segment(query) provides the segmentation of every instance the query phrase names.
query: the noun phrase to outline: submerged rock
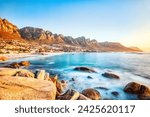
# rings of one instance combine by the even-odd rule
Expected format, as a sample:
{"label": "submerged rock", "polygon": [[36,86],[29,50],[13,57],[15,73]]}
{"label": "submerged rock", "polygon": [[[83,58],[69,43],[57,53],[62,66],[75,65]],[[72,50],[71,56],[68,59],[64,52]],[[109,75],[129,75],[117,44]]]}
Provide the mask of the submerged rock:
{"label": "submerged rock", "polygon": [[135,94],[137,95],[139,99],[146,100],[150,100],[150,88],[144,85],[134,82],[131,82],[129,83],[125,86],[124,91],[128,93]]}
{"label": "submerged rock", "polygon": [[93,79],[93,77],[89,76],[86,77],[89,79]]}
{"label": "submerged rock", "polygon": [[117,75],[112,73],[106,72],[101,75],[107,78],[112,78],[119,79],[121,78]]}
{"label": "submerged rock", "polygon": [[1,76],[0,81],[0,99],[5,100],[55,100],[56,94],[56,88],[53,82],[43,80],[39,80],[32,78],[17,77],[7,76]]}
{"label": "submerged rock", "polygon": [[110,90],[108,88],[104,87],[94,87],[94,89],[98,89],[105,90]]}
{"label": "submerged rock", "polygon": [[93,69],[88,67],[78,67],[74,68],[74,70],[79,71],[87,72],[91,73],[95,73],[97,72]]}
{"label": "submerged rock", "polygon": [[90,88],[83,90],[82,93],[83,95],[93,100],[100,100],[101,99],[101,95],[100,94],[97,90]]}
{"label": "submerged rock", "polygon": [[114,91],[110,93],[116,97],[120,95],[119,94],[117,91]]}

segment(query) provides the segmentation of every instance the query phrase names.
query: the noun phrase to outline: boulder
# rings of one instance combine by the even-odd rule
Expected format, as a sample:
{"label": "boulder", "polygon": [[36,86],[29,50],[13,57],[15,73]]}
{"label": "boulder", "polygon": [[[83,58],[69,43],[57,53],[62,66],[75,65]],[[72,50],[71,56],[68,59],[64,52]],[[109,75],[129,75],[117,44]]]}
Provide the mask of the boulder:
{"label": "boulder", "polygon": [[26,70],[21,70],[23,71],[18,71],[15,75],[15,76],[26,77],[30,78],[34,78],[35,75],[30,71]]}
{"label": "boulder", "polygon": [[45,78],[45,70],[40,70],[36,72],[36,78],[40,80],[44,80]]}
{"label": "boulder", "polygon": [[106,72],[101,75],[107,78],[110,78],[119,79],[121,78],[117,75],[112,73]]}
{"label": "boulder", "polygon": [[91,99],[87,97],[82,94],[79,94],[78,100],[91,100]]}
{"label": "boulder", "polygon": [[1,56],[0,58],[0,62],[3,61],[7,61],[9,59],[7,57]]}
{"label": "boulder", "polygon": [[51,80],[49,74],[50,73],[45,73],[45,80],[50,81]]}
{"label": "boulder", "polygon": [[62,93],[63,89],[62,83],[61,82],[57,80],[56,82],[57,94],[58,95],[60,95]]}
{"label": "boulder", "polygon": [[56,88],[53,82],[42,80],[33,79],[21,77],[4,76],[1,76],[0,81],[0,99],[3,100],[55,100],[56,94]]}
{"label": "boulder", "polygon": [[128,93],[135,94],[138,96],[138,99],[146,100],[150,100],[150,88],[142,84],[140,84],[135,82],[131,82],[129,83],[125,86],[124,91]]}
{"label": "boulder", "polygon": [[144,100],[150,100],[150,88],[144,85],[141,85],[139,93],[138,98]]}
{"label": "boulder", "polygon": [[54,78],[51,78],[51,79],[55,85],[56,87],[56,83],[58,79],[58,78],[57,74]]}
{"label": "boulder", "polygon": [[93,100],[100,100],[101,99],[101,95],[100,94],[97,90],[90,88],[83,90],[82,93],[83,95]]}
{"label": "boulder", "polygon": [[22,61],[18,64],[21,66],[25,66],[27,69],[30,65],[30,62],[28,61]]}
{"label": "boulder", "polygon": [[77,67],[75,68],[74,69],[74,70],[79,71],[92,73],[96,73],[97,72],[93,69],[88,67]]}
{"label": "boulder", "polygon": [[5,68],[0,68],[0,76],[16,76],[29,77],[34,78],[35,75],[33,75],[35,74],[30,71],[25,69],[19,69]]}
{"label": "boulder", "polygon": [[21,67],[19,63],[15,62],[11,63],[8,67],[13,68],[20,68]]}
{"label": "boulder", "polygon": [[71,89],[68,89],[65,93],[57,97],[59,100],[77,100],[79,97],[79,92],[76,91]]}
{"label": "boulder", "polygon": [[133,94],[139,94],[140,88],[141,85],[139,83],[133,82],[131,82],[127,84],[124,89],[125,92]]}

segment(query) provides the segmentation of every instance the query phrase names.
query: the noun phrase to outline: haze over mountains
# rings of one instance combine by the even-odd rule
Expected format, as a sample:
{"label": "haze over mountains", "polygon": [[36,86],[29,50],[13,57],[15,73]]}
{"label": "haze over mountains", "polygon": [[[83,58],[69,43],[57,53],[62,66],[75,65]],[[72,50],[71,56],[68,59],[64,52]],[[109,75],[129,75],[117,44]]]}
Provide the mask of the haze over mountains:
{"label": "haze over mountains", "polygon": [[13,40],[23,40],[28,42],[33,41],[31,42],[36,42],[41,44],[45,44],[53,46],[54,45],[58,47],[62,48],[63,51],[86,51],[97,52],[104,51],[123,52],[141,52],[141,50],[139,48],[135,47],[130,48],[126,47],[119,43],[111,42],[98,42],[94,39],[95,40],[88,39],[83,36],[82,37],[74,38],[70,36],[65,36],[61,34],[53,34],[52,32],[43,30],[44,29],[31,27],[26,27],[19,29],[14,25],[5,19],[1,19],[0,17],[0,38],[4,40],[6,39]]}

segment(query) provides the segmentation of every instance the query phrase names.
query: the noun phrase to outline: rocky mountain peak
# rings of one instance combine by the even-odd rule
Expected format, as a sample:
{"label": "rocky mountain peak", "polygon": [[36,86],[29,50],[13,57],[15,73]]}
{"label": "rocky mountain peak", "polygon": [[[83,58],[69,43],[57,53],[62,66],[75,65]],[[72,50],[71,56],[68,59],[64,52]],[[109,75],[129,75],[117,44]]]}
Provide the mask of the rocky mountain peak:
{"label": "rocky mountain peak", "polygon": [[0,18],[0,37],[4,39],[17,39],[21,38],[20,34],[19,34],[17,26],[14,25],[7,20],[5,19]]}

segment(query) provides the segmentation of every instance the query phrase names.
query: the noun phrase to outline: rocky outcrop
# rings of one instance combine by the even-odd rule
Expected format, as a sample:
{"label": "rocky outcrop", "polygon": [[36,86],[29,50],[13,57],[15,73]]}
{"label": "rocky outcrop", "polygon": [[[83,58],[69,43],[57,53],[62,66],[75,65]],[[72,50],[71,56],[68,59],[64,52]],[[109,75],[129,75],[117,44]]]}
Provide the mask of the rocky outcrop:
{"label": "rocky outcrop", "polygon": [[34,78],[35,77],[34,73],[31,72],[31,71],[24,69],[18,69],[4,68],[0,68],[0,76],[16,76],[25,77]]}
{"label": "rocky outcrop", "polygon": [[56,94],[56,88],[53,82],[49,81],[33,79],[29,78],[19,77],[3,76],[1,76],[0,81],[0,99],[3,100],[55,100]]}
{"label": "rocky outcrop", "polygon": [[150,88],[144,85],[134,82],[131,82],[129,83],[125,86],[124,91],[131,94],[136,94],[137,95],[139,99],[144,99],[142,100],[146,99],[144,100],[150,99]]}
{"label": "rocky outcrop", "polygon": [[49,31],[45,31],[41,28],[26,27],[25,27],[21,29],[20,28],[20,33],[22,38],[29,40],[34,40],[39,41],[43,43],[53,44],[56,43],[63,43],[63,35],[51,34],[53,33]]}
{"label": "rocky outcrop", "polygon": [[108,78],[120,79],[120,77],[118,75],[111,73],[106,72],[101,75],[107,78]]}
{"label": "rocky outcrop", "polygon": [[92,73],[96,73],[97,72],[93,69],[88,67],[77,67],[75,68],[74,69],[74,70],[79,71]]}
{"label": "rocky outcrop", "polygon": [[93,100],[100,100],[101,99],[101,95],[100,94],[97,90],[90,88],[83,90],[82,93],[83,95]]}
{"label": "rocky outcrop", "polygon": [[0,62],[5,61],[9,60],[8,59],[7,57],[1,56],[0,57]]}
{"label": "rocky outcrop", "polygon": [[21,37],[19,31],[18,33],[18,29],[17,26],[14,25],[7,20],[5,19],[0,18],[0,37],[4,39],[20,39]]}
{"label": "rocky outcrop", "polygon": [[23,61],[19,62],[14,62],[4,67],[14,68],[18,68],[23,67],[28,68],[29,67],[31,63],[28,61]]}

